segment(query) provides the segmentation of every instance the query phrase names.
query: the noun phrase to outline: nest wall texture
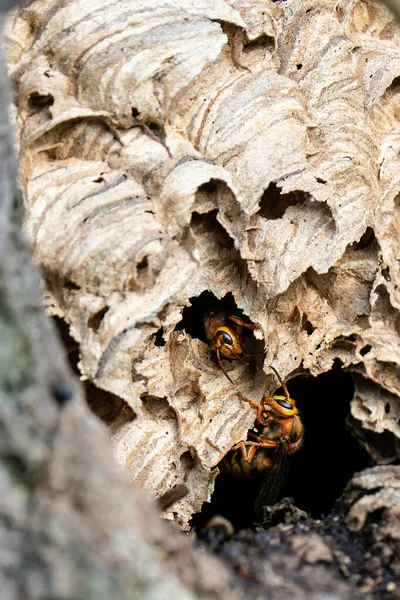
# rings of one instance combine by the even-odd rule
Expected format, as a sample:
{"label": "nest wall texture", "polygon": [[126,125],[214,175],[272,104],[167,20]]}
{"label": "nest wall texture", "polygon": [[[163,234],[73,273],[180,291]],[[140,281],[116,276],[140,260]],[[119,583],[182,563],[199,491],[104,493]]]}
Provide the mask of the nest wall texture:
{"label": "nest wall texture", "polygon": [[[43,292],[48,314],[64,318],[80,348],[80,372],[97,387],[128,403],[111,421],[110,434],[116,459],[131,472],[132,480],[160,495],[184,480],[190,492],[165,515],[182,527],[211,495],[219,461],[234,444],[243,439],[254,420],[254,409],[244,404],[215,363],[205,343],[176,328],[190,299],[209,289],[218,299],[231,292],[238,307],[261,329],[255,335],[265,341],[265,358],[252,370],[242,364],[226,365],[241,391],[256,400],[276,387],[268,367],[272,363],[284,377],[302,373],[316,375],[331,368],[336,358],[355,373],[356,392],[351,407],[353,424],[377,463],[398,457],[400,430],[400,157],[400,29],[389,12],[376,2],[352,0],[290,0],[274,3],[269,0],[69,0],[30,0],[9,18],[6,31],[9,75],[16,93],[16,119],[20,157],[20,182],[26,206],[25,231],[43,273]],[[391,434],[394,451],[389,458],[368,442],[368,432]],[[161,329],[164,345],[156,343]]]}

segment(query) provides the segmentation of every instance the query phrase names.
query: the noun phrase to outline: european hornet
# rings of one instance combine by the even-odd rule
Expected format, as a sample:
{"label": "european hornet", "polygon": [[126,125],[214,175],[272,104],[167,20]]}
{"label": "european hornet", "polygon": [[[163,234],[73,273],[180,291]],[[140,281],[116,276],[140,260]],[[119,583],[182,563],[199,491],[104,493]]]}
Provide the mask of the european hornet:
{"label": "european hornet", "polygon": [[247,365],[248,364],[243,357],[251,356],[255,355],[244,352],[242,345],[242,328],[253,330],[258,329],[259,325],[250,324],[243,321],[243,320],[227,311],[216,309],[206,313],[204,324],[204,328],[212,350],[216,352],[218,363],[221,369],[230,382],[234,383],[226,371],[221,361],[221,355],[230,359],[236,359]]}
{"label": "european hornet", "polygon": [[260,514],[264,505],[271,504],[275,502],[284,482],[286,473],[293,453],[301,446],[303,434],[303,428],[295,401],[290,397],[286,386],[275,368],[270,366],[284,391],[284,396],[274,395],[264,397],[260,404],[248,399],[239,393],[241,399],[257,409],[255,425],[249,432],[247,441],[236,444],[221,463],[221,470],[232,475],[243,477],[263,477],[262,485],[255,502],[255,513]]}

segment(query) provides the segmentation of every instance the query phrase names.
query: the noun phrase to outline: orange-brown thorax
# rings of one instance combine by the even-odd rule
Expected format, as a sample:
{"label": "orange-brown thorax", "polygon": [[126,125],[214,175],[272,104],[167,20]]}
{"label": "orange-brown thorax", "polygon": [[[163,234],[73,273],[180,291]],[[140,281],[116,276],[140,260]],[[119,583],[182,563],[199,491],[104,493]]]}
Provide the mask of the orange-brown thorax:
{"label": "orange-brown thorax", "polygon": [[246,398],[240,394],[240,398],[258,409],[254,427],[249,431],[248,440],[237,444],[221,463],[222,470],[237,476],[257,476],[260,472],[279,468],[277,451],[279,447],[284,454],[292,454],[301,446],[303,435],[303,428],[295,401],[290,397],[284,384],[285,396],[265,396],[262,400],[260,405]]}

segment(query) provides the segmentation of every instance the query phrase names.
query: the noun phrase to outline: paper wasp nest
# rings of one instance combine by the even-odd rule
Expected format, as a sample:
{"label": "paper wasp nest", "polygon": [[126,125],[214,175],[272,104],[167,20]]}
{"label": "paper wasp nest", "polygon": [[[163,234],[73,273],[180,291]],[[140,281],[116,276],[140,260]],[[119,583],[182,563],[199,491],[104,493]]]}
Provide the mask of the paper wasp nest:
{"label": "paper wasp nest", "polygon": [[158,495],[185,480],[190,492],[166,516],[182,527],[211,495],[219,461],[233,444],[244,438],[254,419],[253,409],[241,402],[213,359],[206,344],[180,328],[183,308],[208,289],[217,299],[232,294],[238,308],[260,328],[258,336],[266,343],[264,369],[231,363],[231,373],[241,380],[241,390],[255,399],[276,387],[268,367],[272,363],[285,378],[305,371],[315,375],[330,369],[335,359],[357,371],[356,392],[351,409],[360,431],[387,432],[400,438],[400,316],[400,126],[400,27],[378,2],[351,0],[140,0],[69,0],[31,0],[9,19],[6,31],[9,74],[16,93],[16,117],[20,155],[20,182],[26,206],[25,231],[43,273],[43,291],[48,314],[64,318],[80,348],[80,373],[97,387],[128,403],[111,417],[110,433],[116,459],[130,471],[132,479]]}

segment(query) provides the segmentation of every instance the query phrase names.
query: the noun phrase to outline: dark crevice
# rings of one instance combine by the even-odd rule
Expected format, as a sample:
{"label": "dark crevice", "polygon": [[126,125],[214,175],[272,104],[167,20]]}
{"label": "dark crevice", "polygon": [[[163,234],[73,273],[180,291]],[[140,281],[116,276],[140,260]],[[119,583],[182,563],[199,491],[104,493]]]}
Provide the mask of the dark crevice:
{"label": "dark crevice", "polygon": [[166,144],[166,140],[167,136],[163,125],[152,121],[138,121],[134,115],[134,109],[132,109],[132,115],[135,121],[136,121],[135,126],[142,128],[143,132],[149,137],[155,141],[161,143],[164,147],[169,155],[171,156],[168,148]]}
{"label": "dark crevice", "polygon": [[201,185],[197,190],[196,195],[200,193],[200,194],[203,193],[209,195],[215,195],[217,191],[219,181],[215,179],[210,179],[209,181]]}
{"label": "dark crevice", "polygon": [[[372,431],[362,427],[362,422],[349,415],[348,422],[349,426],[353,434],[361,446],[368,453],[371,458],[373,463],[378,464],[385,464],[398,463],[400,456],[400,442],[396,435],[390,431],[386,430],[379,432]],[[391,411],[391,405],[386,401],[384,409],[387,416]]]}
{"label": "dark crevice", "polygon": [[216,178],[211,178],[210,180],[205,182],[198,187],[195,194],[195,201],[193,206],[193,210],[197,210],[197,207],[205,202],[209,203],[213,203],[216,208],[217,204],[217,201],[220,195],[221,196],[233,195],[230,189],[224,181]]}
{"label": "dark crevice", "polygon": [[124,421],[132,420],[136,419],[136,415],[129,405],[124,400],[113,394],[97,387],[94,384],[87,380],[85,384],[86,400],[93,413],[105,423],[109,425],[113,423],[117,419],[123,416]]}
{"label": "dark crevice", "polygon": [[339,336],[333,340],[330,345],[330,349],[345,350],[349,352],[354,353],[355,349],[355,345],[357,341],[357,337],[352,334],[349,336]]}
{"label": "dark crevice", "polygon": [[159,420],[175,420],[175,411],[170,405],[166,397],[146,396],[142,397],[144,411],[148,413],[152,418]]}
{"label": "dark crevice", "polygon": [[188,450],[183,453],[180,457],[180,463],[183,471],[187,473],[188,471],[193,470],[196,464],[196,462],[192,455],[190,451]]}
{"label": "dark crevice", "polygon": [[[118,416],[123,414],[125,419],[134,419],[136,415],[125,401],[115,395],[100,389],[88,380],[84,382],[85,393],[87,404],[95,415],[107,424],[111,424]],[[69,325],[62,319],[55,317],[53,319],[59,333],[64,346],[67,358],[73,371],[77,376],[81,375],[78,365],[80,358],[79,344],[69,335]],[[60,404],[64,404],[70,400],[70,390],[64,387],[63,383],[57,383],[52,390],[53,394],[57,395],[57,400]]]}
{"label": "dark crevice", "polygon": [[81,290],[81,287],[77,284],[70,280],[68,280],[64,282],[63,287],[69,290],[73,290],[77,291]]}
{"label": "dark crevice", "polygon": [[140,116],[140,112],[136,107],[132,107],[131,110],[132,117],[135,119],[139,117]]}
{"label": "dark crevice", "polygon": [[54,104],[54,97],[50,94],[41,94],[38,92],[34,92],[30,94],[28,102],[31,109],[39,109],[50,106]]}
{"label": "dark crevice", "polygon": [[207,312],[221,303],[226,310],[236,311],[237,315],[237,308],[232,294],[228,294],[221,302],[211,291],[208,290],[201,293],[198,297],[189,298],[190,305],[183,309],[181,321],[176,325],[175,330],[181,331],[182,330],[189,334],[193,338],[199,339],[207,344],[207,339],[204,327],[204,319]]}
{"label": "dark crevice", "polygon": [[[182,314],[182,320],[176,325],[175,330],[185,330],[192,338],[196,338],[207,343],[207,339],[204,327],[204,319],[208,311],[218,307],[222,310],[229,312],[244,319],[243,320],[249,323],[249,320],[237,306],[231,293],[226,294],[220,301],[211,291],[203,291],[198,297],[189,298],[190,306],[184,308]],[[250,331],[243,329],[244,340],[249,340],[254,337]]]}
{"label": "dark crevice", "polygon": [[273,37],[263,34],[255,39],[244,44],[243,49],[243,54],[249,54],[253,52],[257,51],[261,49],[267,49],[271,52],[273,52],[275,47],[275,42]]}
{"label": "dark crevice", "polygon": [[191,219],[190,226],[195,233],[198,234],[213,233],[213,240],[222,248],[226,250],[234,250],[234,242],[227,232],[217,219],[218,210],[216,209],[206,213],[201,214],[193,210]]}
{"label": "dark crevice", "polygon": [[95,332],[97,332],[101,325],[105,316],[109,310],[109,306],[105,306],[99,311],[91,317],[88,320],[88,327],[92,329]]}
{"label": "dark crevice", "polygon": [[143,270],[147,269],[148,265],[148,258],[149,257],[145,256],[141,260],[136,266],[138,272]]}
{"label": "dark crevice", "polygon": [[[288,476],[281,493],[281,497],[288,496],[293,497],[296,506],[317,518],[327,515],[333,508],[352,475],[370,464],[369,456],[351,435],[346,426],[346,418],[349,412],[349,405],[354,393],[354,386],[351,376],[340,369],[337,361],[332,370],[317,377],[298,377],[289,381],[287,385],[291,396],[296,400],[304,427],[304,440],[301,449],[294,455]],[[229,519],[236,529],[250,526],[254,521],[253,505],[260,483],[255,480],[220,474],[217,479],[215,490],[210,503],[205,504],[200,514],[194,517],[193,523],[199,529],[215,514],[220,514]]]}
{"label": "dark crevice", "polygon": [[76,375],[80,375],[80,372],[77,366],[79,359],[79,344],[70,336],[69,329],[69,325],[62,319],[58,317],[53,317],[53,321],[58,331],[65,350],[68,361],[73,371]]}
{"label": "dark crevice", "polygon": [[383,98],[384,101],[388,101],[392,96],[398,94],[400,90],[400,77],[395,77],[392,81],[391,83],[386,89],[384,93]]}
{"label": "dark crevice", "polygon": [[155,346],[160,347],[166,346],[165,345],[166,343],[164,338],[163,335],[163,328],[161,328],[155,333],[154,338],[154,342]]}
{"label": "dark crevice", "polygon": [[315,330],[316,329],[309,320],[306,314],[303,314],[302,317],[301,322],[301,326],[304,331],[310,336]]}
{"label": "dark crevice", "polygon": [[389,282],[390,280],[390,271],[388,267],[386,267],[382,269],[381,273],[384,279]]}
{"label": "dark crevice", "polygon": [[159,124],[152,122],[148,122],[147,124],[146,122],[146,126],[151,132],[151,133],[160,138],[160,139],[165,137],[165,134],[163,129]]}
{"label": "dark crevice", "polygon": [[136,270],[138,278],[144,277],[149,266],[148,256],[144,256],[136,266]]}
{"label": "dark crevice", "polygon": [[367,345],[360,349],[360,354],[361,356],[365,356],[367,354],[371,351],[372,347],[371,345]]}
{"label": "dark crevice", "polygon": [[24,462],[21,456],[16,453],[13,455],[11,450],[9,454],[4,454],[1,458],[1,462],[2,468],[6,470],[8,475],[15,484],[21,484],[25,486],[29,473],[28,465]]}
{"label": "dark crevice", "polygon": [[287,193],[282,193],[280,188],[272,181],[264,192],[259,203],[260,208],[257,214],[263,218],[271,220],[279,219],[283,217],[286,211],[290,206],[303,205],[309,197],[309,195],[302,191],[295,191]]}
{"label": "dark crevice", "polygon": [[359,241],[353,244],[353,250],[358,251],[365,250],[371,248],[376,245],[376,240],[375,236],[374,231],[371,227],[367,227],[364,233],[361,237]]}

